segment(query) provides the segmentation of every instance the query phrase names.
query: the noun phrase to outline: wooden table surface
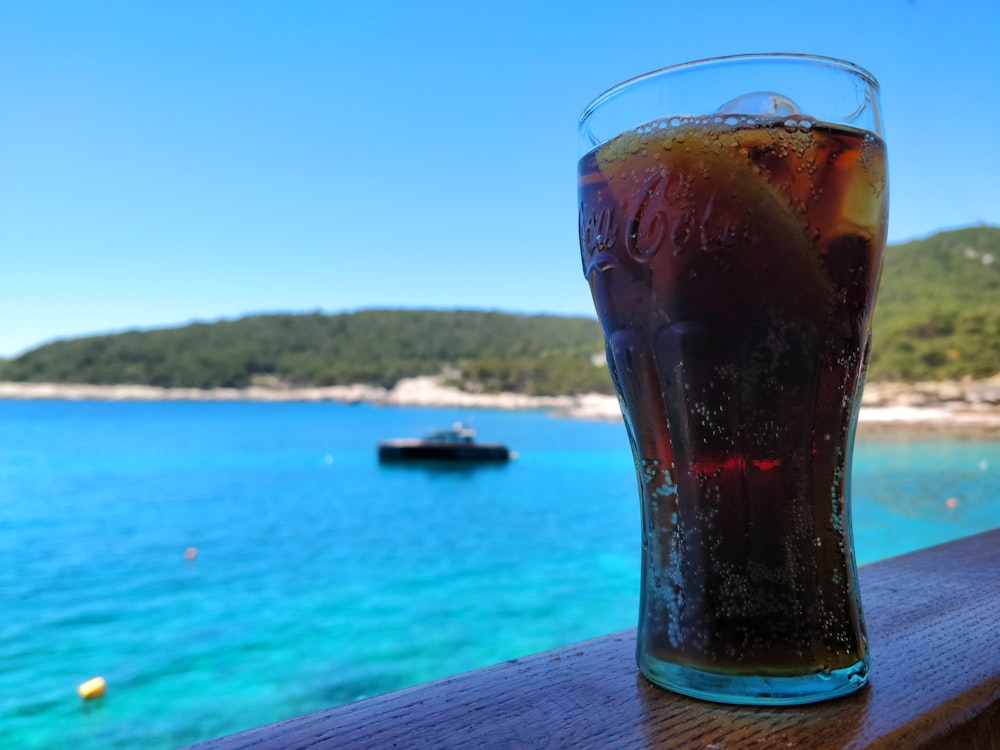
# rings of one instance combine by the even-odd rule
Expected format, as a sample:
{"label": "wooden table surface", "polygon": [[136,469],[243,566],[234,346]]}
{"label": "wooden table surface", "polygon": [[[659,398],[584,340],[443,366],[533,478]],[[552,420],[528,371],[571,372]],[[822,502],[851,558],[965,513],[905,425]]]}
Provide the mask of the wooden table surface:
{"label": "wooden table surface", "polygon": [[203,743],[197,750],[379,748],[706,748],[710,750],[741,748],[885,748],[890,749],[951,748],[1000,750],[1000,529],[861,567],[861,587],[874,663],[869,685],[853,695],[823,703],[791,707],[744,707],[719,705],[672,694],[649,683],[638,673],[634,660],[634,629]]}

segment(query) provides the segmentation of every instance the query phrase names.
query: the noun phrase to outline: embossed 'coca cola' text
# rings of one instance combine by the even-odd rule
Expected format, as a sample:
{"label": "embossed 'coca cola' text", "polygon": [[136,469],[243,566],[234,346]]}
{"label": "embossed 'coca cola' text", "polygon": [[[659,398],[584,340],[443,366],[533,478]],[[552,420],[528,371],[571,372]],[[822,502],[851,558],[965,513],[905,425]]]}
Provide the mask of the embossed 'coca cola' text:
{"label": "embossed 'coca cola' text", "polygon": [[592,254],[612,248],[616,241],[617,229],[614,208],[607,208],[592,212],[585,219],[583,206],[581,204],[580,219],[580,232],[581,246],[587,254]]}
{"label": "embossed 'coca cola' text", "polygon": [[663,175],[659,174],[649,181],[641,192],[639,202],[629,223],[626,235],[626,250],[632,258],[641,263],[648,263],[656,255],[667,233],[668,225],[668,218],[663,210],[658,187],[661,191],[665,187],[660,184],[665,182]]}
{"label": "embossed 'coca cola' text", "polygon": [[[603,272],[632,262],[648,266],[662,252],[678,255],[690,249],[695,251],[699,239],[717,228],[711,223],[712,215],[699,216],[693,193],[694,178],[688,171],[664,166],[638,186],[630,201],[615,207],[588,208],[587,203],[581,203],[579,218],[580,245],[586,276],[595,270]],[[724,226],[720,231],[724,238],[734,230]]]}
{"label": "embossed 'coca cola' text", "polygon": [[614,209],[609,207],[585,215],[584,208],[581,204],[579,230],[585,275],[589,276],[593,270],[604,271],[617,265],[617,259],[612,250],[617,240],[618,230]]}

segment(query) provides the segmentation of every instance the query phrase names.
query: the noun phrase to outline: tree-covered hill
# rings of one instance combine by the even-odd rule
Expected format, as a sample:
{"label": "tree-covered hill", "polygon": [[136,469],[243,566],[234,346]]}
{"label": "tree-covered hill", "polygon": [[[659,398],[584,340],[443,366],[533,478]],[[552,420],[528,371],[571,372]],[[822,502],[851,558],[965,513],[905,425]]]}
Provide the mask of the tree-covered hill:
{"label": "tree-covered hill", "polygon": [[611,390],[606,368],[594,365],[590,357],[603,349],[600,327],[595,319],[537,315],[533,316],[477,311],[369,310],[335,315],[313,314],[282,314],[249,316],[236,320],[193,324],[176,328],[119,333],[58,341],[42,346],[9,361],[0,361],[0,380],[67,383],[119,384],[130,383],[168,387],[243,387],[264,379],[294,386],[362,383],[391,386],[402,377],[438,373],[447,367],[455,369],[457,380],[473,378],[485,389],[550,394],[568,391]]}
{"label": "tree-covered hill", "polygon": [[[488,391],[517,391],[539,395],[594,391],[611,393],[610,379],[599,356],[604,350],[599,324],[593,318],[511,314],[479,311],[371,310],[341,314],[273,314],[172,328],[85,337],[48,343],[11,360],[0,360],[0,380],[62,383],[139,384],[172,387],[243,387],[258,382],[278,382],[292,386],[362,383],[390,386],[403,377],[452,371],[458,384]],[[932,380],[992,376],[1000,371],[1000,228],[974,226],[887,248],[875,321],[869,380]]]}
{"label": "tree-covered hill", "polygon": [[884,261],[881,286],[875,314],[871,364],[869,379],[911,381],[956,379],[965,376],[988,377],[1000,372],[1000,228],[981,226],[938,233],[928,238],[888,247]]}

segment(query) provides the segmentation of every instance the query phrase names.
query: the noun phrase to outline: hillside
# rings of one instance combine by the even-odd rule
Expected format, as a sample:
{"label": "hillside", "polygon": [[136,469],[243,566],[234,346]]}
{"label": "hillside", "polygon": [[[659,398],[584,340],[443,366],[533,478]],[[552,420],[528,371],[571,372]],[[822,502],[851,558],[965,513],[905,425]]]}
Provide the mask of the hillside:
{"label": "hillside", "polygon": [[[206,388],[278,383],[289,386],[363,384],[390,387],[404,377],[449,371],[456,385],[487,392],[511,391],[537,395],[592,392],[611,393],[610,379],[598,356],[604,350],[599,323],[588,317],[531,316],[479,311],[369,310],[342,314],[274,314],[164,329],[85,337],[46,344],[10,360],[0,360],[0,381],[143,385]],[[1000,372],[1000,228],[974,226],[887,248],[876,315],[869,381],[921,381],[988,377]]]}
{"label": "hillside", "polygon": [[244,387],[254,383],[279,383],[294,386],[362,383],[389,387],[405,376],[434,374],[450,368],[458,382],[473,380],[480,389],[491,391],[517,391],[535,395],[612,390],[606,369],[591,362],[592,354],[603,350],[601,330],[595,319],[473,311],[370,310],[336,315],[304,314],[257,315],[230,321],[191,324],[183,327],[80,338],[49,343],[9,361],[0,361],[0,380],[55,383],[136,384],[169,387]]}
{"label": "hillside", "polygon": [[886,253],[874,323],[870,380],[922,381],[956,379],[967,375],[976,378],[988,377],[1000,372],[1000,227],[974,227],[939,233],[927,238],[889,247]]}

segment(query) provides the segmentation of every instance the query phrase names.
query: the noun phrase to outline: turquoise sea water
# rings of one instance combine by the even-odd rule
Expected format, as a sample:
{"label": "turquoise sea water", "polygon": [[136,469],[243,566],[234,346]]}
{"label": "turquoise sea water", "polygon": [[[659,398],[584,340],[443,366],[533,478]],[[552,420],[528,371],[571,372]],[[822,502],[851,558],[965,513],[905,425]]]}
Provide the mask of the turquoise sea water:
{"label": "turquoise sea water", "polygon": [[[396,409],[331,404],[0,402],[0,748],[171,748],[633,626],[638,602],[638,507],[623,425],[556,419],[541,413],[440,409]],[[858,444],[853,477],[856,551],[863,563],[1000,526],[1000,442],[866,442]],[[482,439],[507,442],[520,456],[510,465],[446,470],[379,466],[374,445],[387,437],[418,435],[457,420],[472,421]],[[106,697],[83,703],[76,694],[76,685],[97,674],[108,680]]]}

